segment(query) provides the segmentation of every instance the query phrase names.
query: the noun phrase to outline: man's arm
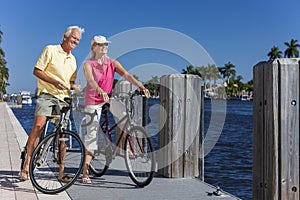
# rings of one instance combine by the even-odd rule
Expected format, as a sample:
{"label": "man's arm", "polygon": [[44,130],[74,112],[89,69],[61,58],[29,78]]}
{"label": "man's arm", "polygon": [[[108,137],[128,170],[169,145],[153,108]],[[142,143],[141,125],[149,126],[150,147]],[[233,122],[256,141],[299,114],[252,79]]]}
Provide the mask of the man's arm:
{"label": "man's arm", "polygon": [[71,88],[72,89],[76,92],[79,92],[81,90],[81,86],[77,84],[75,84],[76,77],[76,73],[75,71],[70,80],[70,84]]}
{"label": "man's arm", "polygon": [[69,88],[59,81],[57,81],[57,80],[53,78],[48,76],[45,72],[35,67],[33,73],[36,76],[42,80],[49,83],[54,85],[57,89],[64,90],[69,90]]}

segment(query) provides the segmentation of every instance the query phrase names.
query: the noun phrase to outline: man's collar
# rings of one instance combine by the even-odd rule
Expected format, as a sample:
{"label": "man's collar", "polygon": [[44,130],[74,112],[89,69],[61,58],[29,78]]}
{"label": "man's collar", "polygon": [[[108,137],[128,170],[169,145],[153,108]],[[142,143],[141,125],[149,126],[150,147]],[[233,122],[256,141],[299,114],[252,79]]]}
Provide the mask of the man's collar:
{"label": "man's collar", "polygon": [[70,57],[71,53],[71,50],[69,54],[66,53],[68,52],[65,52],[61,46],[62,45],[58,45],[58,50],[59,52],[64,54],[68,57]]}

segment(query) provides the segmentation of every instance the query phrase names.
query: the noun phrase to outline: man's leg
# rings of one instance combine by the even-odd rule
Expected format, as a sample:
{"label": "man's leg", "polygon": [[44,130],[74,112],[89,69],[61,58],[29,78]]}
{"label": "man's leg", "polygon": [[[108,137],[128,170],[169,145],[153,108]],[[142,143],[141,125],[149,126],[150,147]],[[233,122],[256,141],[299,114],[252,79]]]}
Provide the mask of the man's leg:
{"label": "man's leg", "polygon": [[38,145],[40,135],[46,122],[47,117],[45,116],[36,116],[35,119],[32,129],[27,141],[27,150],[26,159],[24,164],[23,169],[20,173],[21,179],[28,180],[29,178],[28,174],[30,161],[34,148]]}

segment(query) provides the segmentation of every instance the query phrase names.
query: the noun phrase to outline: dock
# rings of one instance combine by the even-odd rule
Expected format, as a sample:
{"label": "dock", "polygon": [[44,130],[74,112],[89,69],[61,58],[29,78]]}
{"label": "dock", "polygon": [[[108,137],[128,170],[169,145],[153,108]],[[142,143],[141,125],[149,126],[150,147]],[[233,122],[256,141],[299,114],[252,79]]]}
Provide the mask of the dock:
{"label": "dock", "polygon": [[13,102],[6,102],[9,107],[12,108],[22,108],[22,104],[18,104]]}
{"label": "dock", "polygon": [[39,192],[32,186],[30,181],[20,182],[18,177],[18,173],[20,169],[20,156],[21,150],[25,144],[28,136],[25,131],[16,118],[8,104],[4,102],[0,102],[0,111],[1,115],[0,126],[0,139],[1,143],[0,148],[1,159],[0,168],[0,181],[1,185],[0,194],[0,199],[11,200],[33,200],[37,199],[44,200],[58,200],[62,199],[65,200],[70,199],[74,200],[95,199],[128,199],[132,200],[137,199],[168,199],[176,200],[189,199],[214,200],[218,199],[227,200],[240,199],[222,190],[217,196],[215,193],[217,188],[198,179],[190,178],[166,178],[155,174],[152,182],[147,186],[143,188],[138,187],[132,182],[127,173],[125,165],[123,167],[124,162],[120,162],[123,158],[114,159],[111,167],[108,171],[106,175],[98,178],[94,178],[90,174],[93,184],[84,184],[80,182],[80,178],[67,190],[61,193],[53,195],[47,195]]}

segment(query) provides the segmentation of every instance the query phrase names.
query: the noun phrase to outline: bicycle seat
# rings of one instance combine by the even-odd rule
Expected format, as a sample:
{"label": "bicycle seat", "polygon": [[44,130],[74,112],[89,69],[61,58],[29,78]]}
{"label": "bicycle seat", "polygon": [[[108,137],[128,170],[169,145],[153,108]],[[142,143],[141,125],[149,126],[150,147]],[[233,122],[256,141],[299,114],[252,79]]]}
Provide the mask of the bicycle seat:
{"label": "bicycle seat", "polygon": [[102,107],[102,114],[108,113],[106,112],[109,110],[110,104],[109,103],[105,103]]}
{"label": "bicycle seat", "polygon": [[72,102],[71,98],[67,97],[66,98],[65,96],[64,101],[69,104],[69,106],[63,107],[61,110],[62,113],[66,113],[70,108],[70,106]]}
{"label": "bicycle seat", "polygon": [[51,119],[54,118],[59,118],[60,117],[60,113],[58,112],[60,112],[58,106],[56,105],[52,105],[48,107],[52,107],[52,109],[51,116],[49,116],[47,117]]}

